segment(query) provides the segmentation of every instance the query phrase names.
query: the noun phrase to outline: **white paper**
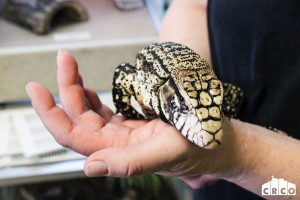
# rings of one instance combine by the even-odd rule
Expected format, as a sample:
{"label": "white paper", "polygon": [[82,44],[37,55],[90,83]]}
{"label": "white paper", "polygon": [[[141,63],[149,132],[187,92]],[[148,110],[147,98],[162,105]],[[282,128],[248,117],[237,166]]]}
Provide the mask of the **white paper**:
{"label": "white paper", "polygon": [[13,115],[13,123],[16,128],[18,137],[20,141],[22,151],[25,157],[30,157],[42,154],[53,151],[59,150],[63,148],[62,146],[58,145],[55,140],[50,133],[46,129],[41,121],[37,116],[33,109],[24,109],[19,111],[18,115]]}
{"label": "white paper", "polygon": [[20,142],[17,133],[16,128],[13,123],[13,118],[14,112],[16,115],[16,113],[15,109],[10,112],[0,112],[0,136],[1,134],[0,141],[0,156],[9,155],[20,154],[22,153],[22,149],[20,145]]}

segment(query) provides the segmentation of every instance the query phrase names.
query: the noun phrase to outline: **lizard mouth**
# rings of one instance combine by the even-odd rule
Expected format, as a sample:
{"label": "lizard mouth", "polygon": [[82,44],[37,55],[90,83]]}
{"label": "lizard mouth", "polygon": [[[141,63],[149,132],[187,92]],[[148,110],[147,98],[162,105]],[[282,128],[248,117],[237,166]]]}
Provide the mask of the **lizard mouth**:
{"label": "lizard mouth", "polygon": [[176,127],[179,132],[189,140],[197,145],[207,148],[213,148],[222,142],[222,138],[223,132],[221,128],[221,122],[213,120],[206,120],[204,121],[200,120],[197,114],[197,110],[194,108],[188,109],[183,111],[179,111],[178,107],[174,105],[176,105],[176,101],[177,97],[173,96],[168,96],[167,99],[168,99],[162,107],[162,110],[165,116],[169,123]]}
{"label": "lizard mouth", "polygon": [[195,87],[185,88],[177,79],[177,83],[172,76],[162,87],[160,91],[161,109],[167,121],[171,124],[189,140],[194,143],[200,146],[207,148],[212,148],[221,143],[222,137],[222,115],[219,107],[213,102],[212,95],[202,90],[198,90],[192,89]]}

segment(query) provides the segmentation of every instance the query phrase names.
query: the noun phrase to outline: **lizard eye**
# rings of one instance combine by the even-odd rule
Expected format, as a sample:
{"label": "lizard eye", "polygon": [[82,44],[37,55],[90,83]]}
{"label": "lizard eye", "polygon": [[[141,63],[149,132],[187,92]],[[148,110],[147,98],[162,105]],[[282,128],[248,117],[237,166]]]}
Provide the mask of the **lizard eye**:
{"label": "lizard eye", "polygon": [[179,102],[183,104],[184,103],[185,103],[184,99],[180,94],[179,98]]}
{"label": "lizard eye", "polygon": [[167,101],[172,102],[174,102],[175,97],[173,96],[168,96],[167,99]]}

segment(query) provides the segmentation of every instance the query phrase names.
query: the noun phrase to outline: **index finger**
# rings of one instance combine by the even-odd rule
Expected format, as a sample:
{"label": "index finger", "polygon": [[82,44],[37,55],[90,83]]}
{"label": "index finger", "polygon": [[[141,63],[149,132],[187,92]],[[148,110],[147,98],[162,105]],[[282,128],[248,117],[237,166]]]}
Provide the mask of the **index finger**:
{"label": "index finger", "polygon": [[69,133],[73,126],[72,122],[67,115],[61,108],[57,106],[52,95],[48,89],[41,85],[37,83],[31,82],[26,85],[26,89],[27,93],[31,100],[32,105],[42,121],[45,126],[54,137],[59,144],[61,141],[65,141],[68,135],[62,133]]}

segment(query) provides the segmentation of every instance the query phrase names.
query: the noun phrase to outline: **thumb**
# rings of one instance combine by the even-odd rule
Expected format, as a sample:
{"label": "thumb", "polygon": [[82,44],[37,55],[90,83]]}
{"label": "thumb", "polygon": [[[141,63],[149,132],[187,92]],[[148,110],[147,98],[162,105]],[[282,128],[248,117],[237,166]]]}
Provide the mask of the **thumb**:
{"label": "thumb", "polygon": [[[147,156],[142,156],[139,150],[131,151],[126,148],[110,148],[108,149],[101,150],[89,156],[85,164],[84,170],[87,176],[91,177],[100,176],[128,177],[148,173],[155,171],[155,167],[153,166],[157,163],[160,158],[156,157],[156,161],[149,157],[149,153]],[[153,160],[150,164],[149,160]]]}
{"label": "thumb", "polygon": [[146,143],[140,144],[130,145],[126,147],[114,147],[100,150],[90,155],[86,161],[84,169],[86,175],[90,177],[103,176],[126,177],[130,177],[135,175],[139,175],[161,171],[167,170],[178,158],[178,152],[164,144],[160,141],[163,144],[159,145],[156,140],[156,144]]}

